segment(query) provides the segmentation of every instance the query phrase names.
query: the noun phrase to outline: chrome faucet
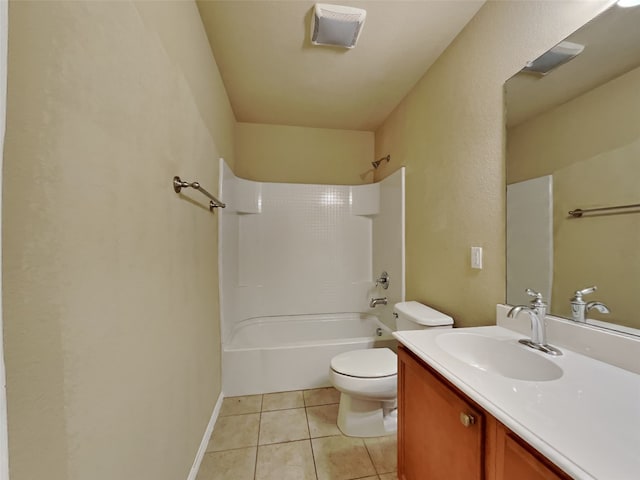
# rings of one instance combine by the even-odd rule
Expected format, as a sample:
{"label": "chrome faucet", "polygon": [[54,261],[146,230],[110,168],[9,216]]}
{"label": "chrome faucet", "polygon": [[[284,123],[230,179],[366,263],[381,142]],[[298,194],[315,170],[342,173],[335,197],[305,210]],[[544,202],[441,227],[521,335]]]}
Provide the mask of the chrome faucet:
{"label": "chrome faucet", "polygon": [[595,285],[575,292],[573,297],[570,299],[572,318],[575,322],[586,323],[586,313],[592,309],[596,309],[601,313],[607,314],[611,312],[609,309],[603,302],[585,302],[582,297],[586,295],[594,292],[598,289]]}
{"label": "chrome faucet", "polygon": [[556,348],[546,343],[545,320],[547,305],[542,299],[542,294],[527,288],[526,293],[534,298],[531,302],[529,306],[521,305],[511,308],[507,315],[510,318],[516,318],[519,313],[523,311],[527,313],[531,320],[532,331],[531,340],[523,339],[519,340],[519,342],[529,347],[554,356],[562,355],[562,352]]}
{"label": "chrome faucet", "polygon": [[376,307],[378,305],[387,305],[388,301],[386,296],[381,298],[371,298],[369,305],[371,309],[372,308]]}

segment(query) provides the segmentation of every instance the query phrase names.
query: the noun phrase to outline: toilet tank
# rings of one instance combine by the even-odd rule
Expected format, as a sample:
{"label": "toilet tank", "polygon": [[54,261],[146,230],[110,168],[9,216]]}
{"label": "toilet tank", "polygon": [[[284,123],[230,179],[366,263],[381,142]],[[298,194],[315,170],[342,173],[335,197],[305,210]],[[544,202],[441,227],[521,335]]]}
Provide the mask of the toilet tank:
{"label": "toilet tank", "polygon": [[416,330],[430,328],[451,328],[453,325],[453,318],[432,308],[415,301],[404,302],[396,303],[394,307],[394,315],[396,318],[396,326],[397,330]]}

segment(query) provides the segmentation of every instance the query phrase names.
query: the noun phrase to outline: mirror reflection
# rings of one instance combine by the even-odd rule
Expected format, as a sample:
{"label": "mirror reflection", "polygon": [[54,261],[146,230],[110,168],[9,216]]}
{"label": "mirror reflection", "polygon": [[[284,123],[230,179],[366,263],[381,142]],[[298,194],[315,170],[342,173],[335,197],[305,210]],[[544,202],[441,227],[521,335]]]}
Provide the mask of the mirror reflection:
{"label": "mirror reflection", "polygon": [[[523,70],[506,82],[507,125],[507,303],[520,304],[528,301],[524,292],[525,286],[540,291],[549,302],[551,314],[616,328],[640,335],[640,315],[637,306],[640,293],[640,113],[640,7],[628,8],[613,6],[545,55],[541,74]],[[572,216],[568,211],[583,210],[582,215]],[[567,62],[554,68],[552,64],[563,59]]]}

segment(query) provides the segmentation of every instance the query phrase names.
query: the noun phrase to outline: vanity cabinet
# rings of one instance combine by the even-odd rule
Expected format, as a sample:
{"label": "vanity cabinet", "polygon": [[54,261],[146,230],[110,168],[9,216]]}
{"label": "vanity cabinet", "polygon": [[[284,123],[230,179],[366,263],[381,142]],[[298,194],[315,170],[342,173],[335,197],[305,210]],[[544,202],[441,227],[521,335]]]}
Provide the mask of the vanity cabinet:
{"label": "vanity cabinet", "polygon": [[568,479],[572,478],[562,472],[539,453],[498,421],[494,419],[495,425],[495,474],[492,478],[496,480],[547,480]]}
{"label": "vanity cabinet", "polygon": [[[399,392],[399,416],[398,433],[399,457],[398,474],[400,480],[453,479],[478,480],[483,479],[484,425],[484,413],[451,389],[428,371],[426,366],[401,346],[398,351],[399,369],[398,384]],[[463,426],[459,415],[466,415],[468,426]]]}
{"label": "vanity cabinet", "polygon": [[570,478],[512,432],[404,347],[400,345],[398,349],[398,406],[399,410],[398,429],[398,480],[554,480]]}

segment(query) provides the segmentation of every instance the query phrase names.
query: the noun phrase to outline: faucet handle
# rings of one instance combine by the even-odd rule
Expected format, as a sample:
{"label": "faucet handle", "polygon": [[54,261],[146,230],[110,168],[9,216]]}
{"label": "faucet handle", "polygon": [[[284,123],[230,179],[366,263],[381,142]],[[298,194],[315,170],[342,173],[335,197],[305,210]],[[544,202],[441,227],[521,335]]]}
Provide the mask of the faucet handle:
{"label": "faucet handle", "polygon": [[577,290],[574,294],[574,298],[571,300],[581,300],[583,295],[591,294],[597,290],[597,286],[594,285],[594,286],[586,288],[581,290]]}
{"label": "faucet handle", "polygon": [[525,290],[526,294],[535,298],[531,301],[531,305],[534,307],[539,307],[546,306],[545,302],[543,301],[543,297],[541,293],[535,291],[530,288],[528,288]]}
{"label": "faucet handle", "polygon": [[542,294],[531,289],[532,288],[529,288],[525,289],[525,291],[529,296],[536,297],[536,299],[542,300]]}
{"label": "faucet handle", "polygon": [[388,289],[390,281],[390,277],[388,273],[385,271],[383,271],[380,276],[380,277],[376,279],[376,286],[381,286],[385,289]]}

